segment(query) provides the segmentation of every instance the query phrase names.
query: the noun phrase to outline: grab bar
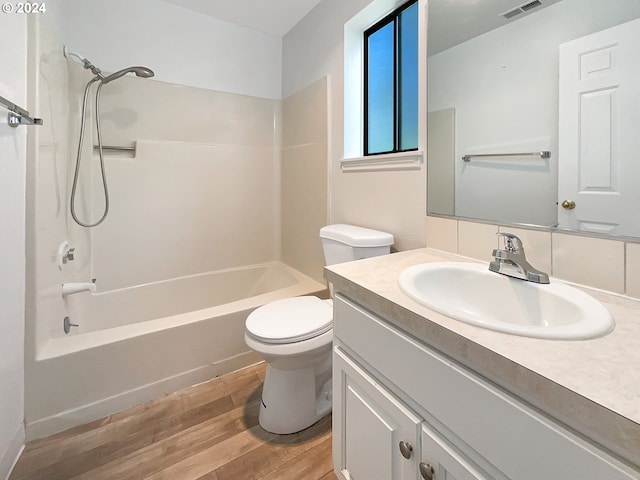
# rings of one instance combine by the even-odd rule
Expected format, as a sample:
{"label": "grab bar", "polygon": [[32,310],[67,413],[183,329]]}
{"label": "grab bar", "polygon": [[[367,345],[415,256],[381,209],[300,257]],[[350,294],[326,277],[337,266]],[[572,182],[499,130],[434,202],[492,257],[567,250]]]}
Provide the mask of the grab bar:
{"label": "grab bar", "polygon": [[8,125],[15,128],[21,125],[42,125],[44,120],[37,118],[33,118],[28,111],[18,106],[4,97],[0,96],[0,104],[9,109],[8,120]]}
{"label": "grab bar", "polygon": [[462,159],[465,162],[470,162],[471,158],[478,157],[505,157],[528,156],[538,156],[543,159],[550,158],[552,152],[548,151],[540,151],[538,152],[516,153],[485,154],[468,154],[463,156]]}
{"label": "grab bar", "polygon": [[[108,150],[114,151],[118,151],[133,152],[134,157],[137,149],[137,144],[136,146],[135,142],[133,146],[121,146],[103,145],[102,148],[103,151]],[[99,145],[95,145],[93,146],[94,150],[99,150]]]}

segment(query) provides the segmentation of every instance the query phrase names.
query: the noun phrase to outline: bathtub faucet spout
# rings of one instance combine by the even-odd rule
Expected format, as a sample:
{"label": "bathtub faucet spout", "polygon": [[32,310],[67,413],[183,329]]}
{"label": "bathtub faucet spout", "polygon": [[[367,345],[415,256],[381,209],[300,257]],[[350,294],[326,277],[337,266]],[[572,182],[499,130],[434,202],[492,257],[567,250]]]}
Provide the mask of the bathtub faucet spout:
{"label": "bathtub faucet spout", "polygon": [[69,295],[85,291],[96,292],[96,279],[94,279],[90,282],[80,282],[62,283],[62,296],[65,297]]}

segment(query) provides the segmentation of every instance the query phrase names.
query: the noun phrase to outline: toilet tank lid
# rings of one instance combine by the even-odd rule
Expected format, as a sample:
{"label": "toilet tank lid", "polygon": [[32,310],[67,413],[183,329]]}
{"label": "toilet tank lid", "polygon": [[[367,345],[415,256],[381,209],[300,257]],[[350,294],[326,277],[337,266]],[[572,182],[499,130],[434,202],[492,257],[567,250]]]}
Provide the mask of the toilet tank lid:
{"label": "toilet tank lid", "polygon": [[392,234],[367,228],[352,225],[342,224],[326,225],[320,229],[320,238],[337,241],[353,247],[376,247],[389,246],[394,243],[394,238]]}

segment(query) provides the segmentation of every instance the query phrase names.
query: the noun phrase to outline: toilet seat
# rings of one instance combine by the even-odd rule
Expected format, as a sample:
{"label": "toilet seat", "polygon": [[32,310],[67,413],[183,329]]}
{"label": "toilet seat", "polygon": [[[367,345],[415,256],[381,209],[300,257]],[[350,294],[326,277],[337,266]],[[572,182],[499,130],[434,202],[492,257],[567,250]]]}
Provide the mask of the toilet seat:
{"label": "toilet seat", "polygon": [[246,330],[249,335],[258,341],[270,344],[284,344],[304,341],[322,335],[333,328],[333,313],[331,303],[314,296],[304,296],[283,299],[265,305],[257,309],[248,316],[246,322]]}

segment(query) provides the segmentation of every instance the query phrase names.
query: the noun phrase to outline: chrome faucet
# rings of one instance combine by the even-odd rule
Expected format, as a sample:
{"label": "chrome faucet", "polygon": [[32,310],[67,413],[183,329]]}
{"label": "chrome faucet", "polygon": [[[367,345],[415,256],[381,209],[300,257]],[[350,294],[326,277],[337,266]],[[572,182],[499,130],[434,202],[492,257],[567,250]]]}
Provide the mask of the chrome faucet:
{"label": "chrome faucet", "polygon": [[505,249],[494,249],[492,253],[495,259],[489,264],[489,270],[501,274],[537,283],[549,284],[549,275],[536,269],[527,261],[522,242],[516,235],[505,232],[496,234],[504,238]]}

